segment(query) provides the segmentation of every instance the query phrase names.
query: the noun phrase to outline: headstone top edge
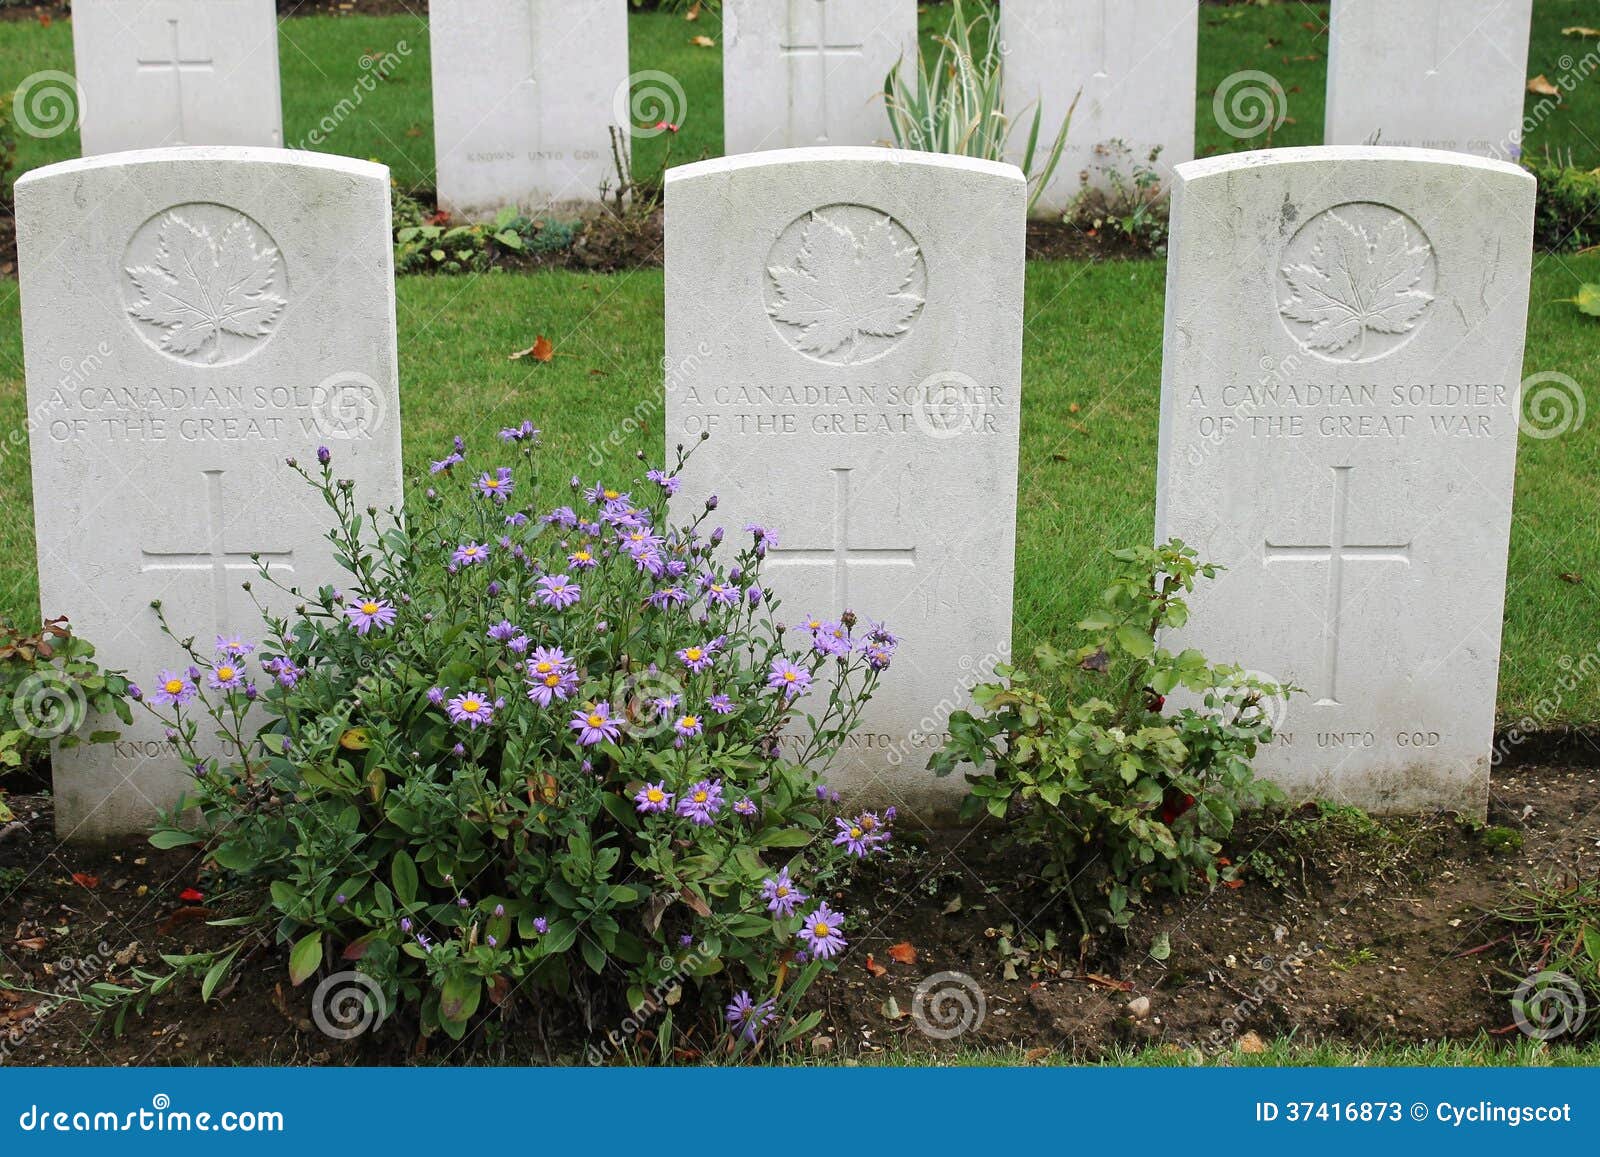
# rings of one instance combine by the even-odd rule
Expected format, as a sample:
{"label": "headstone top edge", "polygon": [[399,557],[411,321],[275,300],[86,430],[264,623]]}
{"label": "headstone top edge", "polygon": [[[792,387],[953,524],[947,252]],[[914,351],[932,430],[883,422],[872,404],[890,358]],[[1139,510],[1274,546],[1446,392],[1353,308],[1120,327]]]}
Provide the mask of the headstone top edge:
{"label": "headstone top edge", "polygon": [[1535,178],[1518,164],[1449,150],[1377,145],[1322,145],[1256,150],[1210,157],[1180,163],[1175,166],[1178,182],[1186,184],[1214,176],[1257,169],[1331,162],[1426,164],[1461,170],[1473,170],[1488,175],[1520,179],[1532,185]]}
{"label": "headstone top edge", "polygon": [[89,172],[118,167],[155,166],[189,162],[205,163],[222,161],[286,167],[311,172],[324,172],[380,181],[386,186],[390,183],[390,168],[380,163],[342,156],[301,150],[253,146],[180,146],[124,151],[68,160],[30,170],[16,180],[15,189],[20,194],[25,189],[72,179]]}
{"label": "headstone top edge", "polygon": [[744,171],[819,163],[853,162],[872,165],[920,168],[971,173],[1002,180],[1025,188],[1026,179],[1020,168],[1012,164],[954,155],[871,146],[819,146],[770,150],[711,159],[670,168],[665,179],[669,191],[673,186]]}

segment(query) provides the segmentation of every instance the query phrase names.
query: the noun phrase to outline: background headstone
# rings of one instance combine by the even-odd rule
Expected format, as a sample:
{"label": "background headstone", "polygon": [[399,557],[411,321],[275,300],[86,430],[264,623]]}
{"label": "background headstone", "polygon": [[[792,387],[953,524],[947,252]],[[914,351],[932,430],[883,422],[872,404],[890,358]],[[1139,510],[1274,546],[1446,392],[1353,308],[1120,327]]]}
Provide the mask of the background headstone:
{"label": "background headstone", "polygon": [[916,69],[917,0],[726,0],[723,7],[724,109],[725,152],[729,155],[781,148],[833,145],[872,145],[890,140],[891,132],[882,93],[887,74],[904,55],[906,69]]}
{"label": "background headstone", "polygon": [[[1102,191],[1110,186],[1109,168],[1122,175],[1131,190],[1134,166],[1153,168],[1169,180],[1173,166],[1194,157],[1198,13],[1197,0],[1003,0],[1001,7],[1006,110],[1021,121],[1011,138],[1020,151],[1035,107],[1043,107],[1040,150],[1047,148],[1076,96],[1078,101],[1060,165],[1034,211],[1065,210],[1087,182]],[[1153,164],[1149,155],[1157,146],[1161,151]]]}
{"label": "background headstone", "polygon": [[1333,0],[1330,19],[1324,143],[1331,145],[1374,144],[1442,149],[1514,161],[1520,154],[1532,0]]}
{"label": "background headstone", "polygon": [[952,711],[968,704],[968,689],[1008,659],[1012,614],[1026,190],[1014,166],[943,155],[870,148],[828,148],[752,154],[669,170],[666,188],[667,444],[691,444],[710,431],[684,474],[680,515],[717,493],[716,521],[742,542],[747,522],[773,527],[781,537],[763,572],[788,624],[855,610],[863,622],[884,621],[902,640],[894,662],[829,780],[855,798],[927,811],[956,805],[966,788],[959,777],[937,780],[925,769]]}
{"label": "background headstone", "polygon": [[598,204],[603,183],[618,184],[609,129],[618,124],[626,133],[629,79],[627,0],[433,0],[429,7],[438,195],[441,206],[460,217],[484,221],[509,205],[532,215]]}
{"label": "background headstone", "polygon": [[283,142],[279,74],[277,14],[274,0],[74,0],[72,18],[76,77],[81,95],[80,128],[84,156],[138,149],[190,145],[281,146]]}
{"label": "background headstone", "polygon": [[[388,169],[368,162],[309,153],[208,147],[158,150],[32,170],[16,182],[21,301],[41,606],[47,616],[66,614],[106,667],[123,668],[148,689],[160,667],[184,667],[182,652],[161,635],[150,601],[160,598],[173,629],[208,653],[220,632],[260,639],[261,619],[240,584],[257,576],[249,554],[259,551],[279,581],[308,591],[348,581],[323,537],[331,522],[321,497],[283,463],[291,455],[314,468],[318,444],[330,446],[338,477],[354,479],[364,504],[399,507],[400,441]],[[120,742],[58,751],[54,765],[57,828],[63,837],[92,840],[137,832],[179,796],[189,773],[146,712],[139,708]],[[255,580],[255,592],[281,611],[289,601]]]}
{"label": "background headstone", "polygon": [[1264,151],[1191,162],[1176,170],[1167,296],[1156,534],[1179,537],[1226,570],[1192,599],[1190,623],[1174,642],[1300,687],[1256,766],[1298,800],[1326,798],[1385,813],[1447,808],[1482,817],[1487,801],[1529,286],[1534,180],[1507,163],[1422,150],[1342,146]]}

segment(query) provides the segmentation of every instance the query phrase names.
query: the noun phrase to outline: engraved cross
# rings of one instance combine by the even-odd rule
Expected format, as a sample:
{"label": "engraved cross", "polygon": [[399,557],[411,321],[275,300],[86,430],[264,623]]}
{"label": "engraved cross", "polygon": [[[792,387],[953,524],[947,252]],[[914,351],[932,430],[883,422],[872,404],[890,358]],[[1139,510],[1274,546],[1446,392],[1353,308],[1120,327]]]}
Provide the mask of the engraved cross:
{"label": "engraved cross", "polygon": [[141,71],[171,71],[174,80],[178,123],[178,144],[187,144],[186,104],[183,83],[183,71],[211,72],[215,64],[211,57],[185,58],[181,49],[179,19],[173,18],[167,21],[170,47],[168,59],[137,59],[136,64]]}
{"label": "engraved cross", "polygon": [[1352,466],[1335,466],[1331,522],[1328,544],[1276,544],[1267,539],[1265,543],[1265,564],[1296,562],[1326,562],[1329,566],[1323,636],[1322,697],[1316,701],[1319,706],[1339,706],[1338,678],[1340,639],[1339,633],[1344,589],[1344,563],[1361,561],[1394,562],[1409,566],[1412,542],[1392,544],[1350,543],[1347,532],[1349,476]]}
{"label": "engraved cross", "polygon": [[[797,63],[803,60],[816,61],[819,134],[816,142],[823,145],[829,141],[829,118],[830,108],[828,77],[831,66],[830,57],[860,56],[865,45],[859,43],[834,44],[829,42],[827,27],[828,0],[800,0],[801,3],[814,3],[817,16],[817,35],[814,43],[784,43],[780,45],[782,54]],[[791,68],[790,81],[791,101],[802,87],[795,69]],[[790,5],[791,31],[794,23],[794,7]]]}
{"label": "engraved cross", "polygon": [[834,610],[839,613],[849,608],[849,573],[852,566],[916,566],[916,548],[851,548],[850,543],[849,514],[850,502],[850,468],[833,468],[835,487],[835,502],[832,546],[827,548],[772,548],[770,562],[775,565],[824,566],[833,568],[833,584]]}
{"label": "engraved cross", "polygon": [[226,522],[222,489],[223,469],[204,470],[209,527],[209,540],[204,550],[196,552],[170,552],[142,551],[141,573],[169,571],[209,571],[212,579],[215,625],[217,633],[226,634],[232,629],[228,608],[228,572],[259,572],[261,562],[283,562],[282,571],[292,573],[293,550],[241,552],[227,550],[225,544]]}

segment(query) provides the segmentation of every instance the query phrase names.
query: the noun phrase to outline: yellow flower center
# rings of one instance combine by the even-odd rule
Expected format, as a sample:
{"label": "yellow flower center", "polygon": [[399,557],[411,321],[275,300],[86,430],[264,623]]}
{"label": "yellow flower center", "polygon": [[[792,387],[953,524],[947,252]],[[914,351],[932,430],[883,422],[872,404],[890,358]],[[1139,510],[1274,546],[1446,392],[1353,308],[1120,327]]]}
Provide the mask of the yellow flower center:
{"label": "yellow flower center", "polygon": [[646,794],[646,798],[649,803],[659,803],[664,802],[664,794],[660,789],[654,788],[648,788]]}
{"label": "yellow flower center", "polygon": [[225,682],[234,678],[235,674],[235,669],[230,666],[223,666],[216,669],[219,680]]}
{"label": "yellow flower center", "polygon": [[581,562],[590,560],[591,558],[590,552],[583,550],[579,550],[574,553],[573,558],[576,560]]}
{"label": "yellow flower center", "polygon": [[785,671],[783,675],[784,680],[788,682],[794,682],[797,677],[795,672],[791,671]]}
{"label": "yellow flower center", "polygon": [[789,893],[789,889],[787,886],[779,885],[775,891],[776,896],[781,898],[786,897]]}
{"label": "yellow flower center", "polygon": [[697,716],[689,715],[682,718],[679,723],[679,726],[686,729],[692,729],[698,727],[700,721]]}
{"label": "yellow flower center", "polygon": [[551,673],[545,677],[544,682],[546,686],[555,687],[559,685],[561,678],[559,674]]}
{"label": "yellow flower center", "polygon": [[608,500],[614,500],[620,496],[620,492],[608,488],[603,491],[604,497]]}
{"label": "yellow flower center", "polygon": [[831,934],[831,929],[826,923],[818,921],[813,927],[813,933],[818,938],[828,938]]}
{"label": "yellow flower center", "polygon": [[361,606],[362,612],[367,615],[375,615],[379,612],[380,608],[378,603],[371,601],[366,601]]}
{"label": "yellow flower center", "polygon": [[686,648],[685,654],[686,658],[692,662],[698,661],[702,658],[703,652],[697,647]]}
{"label": "yellow flower center", "polygon": [[167,694],[175,695],[182,691],[184,684],[182,680],[175,678],[169,680],[162,685]]}
{"label": "yellow flower center", "polygon": [[694,792],[693,801],[697,803],[705,803],[708,797],[708,793],[703,790]]}
{"label": "yellow flower center", "polygon": [[850,830],[850,837],[858,839],[863,835],[862,829],[858,827],[852,827]]}
{"label": "yellow flower center", "polygon": [[587,716],[587,723],[592,728],[598,728],[604,725],[605,718],[597,713],[592,713]]}
{"label": "yellow flower center", "polygon": [[478,713],[482,705],[480,700],[469,698],[462,701],[462,708],[465,713],[470,714],[474,714]]}
{"label": "yellow flower center", "polygon": [[554,670],[554,665],[548,661],[541,661],[536,664],[536,671],[540,674],[547,674]]}

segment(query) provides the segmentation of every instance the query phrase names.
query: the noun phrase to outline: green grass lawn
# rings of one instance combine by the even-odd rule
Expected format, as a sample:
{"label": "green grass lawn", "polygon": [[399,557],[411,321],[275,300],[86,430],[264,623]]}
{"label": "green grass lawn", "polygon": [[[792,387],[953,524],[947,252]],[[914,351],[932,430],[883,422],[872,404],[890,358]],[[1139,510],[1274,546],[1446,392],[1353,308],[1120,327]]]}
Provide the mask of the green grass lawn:
{"label": "green grass lawn", "polygon": [[[664,340],[662,274],[652,270],[599,276],[560,272],[449,278],[405,277],[398,284],[402,400],[407,467],[419,471],[459,431],[485,444],[497,427],[529,415],[544,428],[554,476],[616,477],[632,470],[635,449],[659,456],[662,436],[657,411]],[[1029,264],[1021,459],[1016,621],[1018,646],[1028,648],[1081,617],[1099,589],[1105,549],[1149,539],[1152,530],[1164,277],[1162,262],[1040,262]],[[1514,720],[1548,697],[1570,663],[1594,649],[1600,546],[1593,531],[1600,502],[1600,442],[1591,431],[1599,412],[1581,429],[1555,439],[1523,438],[1519,463],[1501,687],[1501,715]],[[1600,255],[1539,258],[1534,281],[1526,370],[1555,369],[1592,377],[1600,347],[1600,326],[1553,299],[1570,296],[1579,280],[1600,281]],[[26,448],[0,441],[0,613],[25,617],[34,610],[35,586]],[[15,283],[6,283],[0,299],[0,430],[16,429],[26,416]],[[1600,684],[1586,680],[1557,703],[1553,720],[1600,723]],[[541,333],[552,337],[559,355],[547,365],[507,358]],[[624,420],[646,414],[642,428],[624,429]]]}
{"label": "green grass lawn", "polygon": [[[415,16],[306,16],[279,23],[286,142],[388,163],[403,189],[433,188],[433,150],[427,22]],[[1326,3],[1295,1],[1266,6],[1204,7],[1201,18],[1196,116],[1198,155],[1256,147],[1318,144],[1321,140],[1327,55]],[[721,27],[714,13],[690,23],[677,14],[633,13],[630,19],[630,56],[634,72],[659,71],[676,78],[686,96],[678,133],[638,141],[634,172],[642,178],[659,171],[664,160],[680,163],[722,153]],[[1535,0],[1528,74],[1574,81],[1559,108],[1527,135],[1526,150],[1559,152],[1585,167],[1600,166],[1600,86],[1577,75],[1573,62],[1598,44],[1562,35],[1562,28],[1597,24],[1593,0]],[[1285,92],[1287,120],[1268,137],[1238,140],[1221,129],[1213,112],[1213,94],[1227,77],[1242,70],[1260,70],[1274,77]],[[0,22],[0,93],[7,93],[41,70],[72,71],[71,27],[60,20],[47,28],[31,22]],[[318,144],[309,137],[366,74],[362,59],[380,59],[391,52],[400,60],[383,84]],[[18,171],[78,156],[78,135],[71,130],[43,139],[18,133]],[[924,38],[946,27],[949,8],[937,3],[924,6],[921,19]],[[711,36],[714,48],[694,45],[695,36]],[[1530,115],[1539,98],[1527,98]]]}

